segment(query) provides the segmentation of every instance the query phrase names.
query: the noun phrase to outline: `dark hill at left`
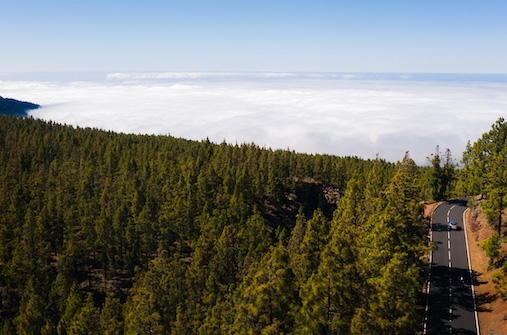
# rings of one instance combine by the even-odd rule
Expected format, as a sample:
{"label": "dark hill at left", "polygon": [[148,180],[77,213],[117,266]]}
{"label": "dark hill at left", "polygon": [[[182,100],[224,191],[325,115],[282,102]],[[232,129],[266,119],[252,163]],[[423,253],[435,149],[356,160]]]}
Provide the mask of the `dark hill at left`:
{"label": "dark hill at left", "polygon": [[28,102],[20,101],[13,99],[8,98],[4,98],[0,96],[0,114],[4,115],[27,116],[27,112],[30,110],[36,109],[40,107],[40,105]]}

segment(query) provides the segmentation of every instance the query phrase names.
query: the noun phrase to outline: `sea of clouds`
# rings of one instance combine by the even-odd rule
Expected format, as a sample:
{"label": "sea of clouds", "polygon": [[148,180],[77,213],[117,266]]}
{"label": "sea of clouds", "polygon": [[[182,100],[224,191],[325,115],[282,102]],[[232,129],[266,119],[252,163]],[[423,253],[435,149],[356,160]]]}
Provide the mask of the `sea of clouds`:
{"label": "sea of clouds", "polygon": [[40,109],[29,112],[33,117],[81,127],[91,127],[128,133],[145,134],[165,134],[195,140],[209,139],[214,142],[243,143],[255,143],[265,148],[294,150],[298,152],[319,153],[367,158],[380,157],[394,162],[400,160],[407,151],[418,164],[427,164],[426,157],[434,153],[437,146],[442,150],[449,148],[458,163],[468,141],[475,142],[498,118],[507,115],[507,82],[501,80],[453,79],[449,77],[420,77],[408,75],[385,76],[360,74],[232,73],[176,72],[172,73],[115,73],[104,76],[102,80],[65,81],[59,80],[3,80],[0,75],[0,96],[42,104]]}

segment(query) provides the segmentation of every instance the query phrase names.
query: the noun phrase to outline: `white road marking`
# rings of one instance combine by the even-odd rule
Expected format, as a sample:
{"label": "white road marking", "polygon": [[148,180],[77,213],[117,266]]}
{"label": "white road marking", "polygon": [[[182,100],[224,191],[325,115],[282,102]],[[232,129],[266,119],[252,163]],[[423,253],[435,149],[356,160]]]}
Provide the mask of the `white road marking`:
{"label": "white road marking", "polygon": [[[452,323],[453,314],[452,301],[452,290],[453,292],[452,283],[452,270],[451,247],[451,231],[448,231],[448,254],[449,262],[448,260],[449,274],[449,323]],[[425,319],[423,333],[424,335],[427,334],[427,327],[429,308],[429,294],[431,286],[431,268],[433,252],[431,252],[429,258],[428,277],[428,281],[426,290],[427,294],[425,315]],[[476,316],[475,318],[476,322],[477,334],[479,334],[479,327],[478,323],[476,306],[473,285],[471,285],[474,304],[474,308]],[[450,211],[456,207],[456,205],[453,205],[447,212],[447,225],[450,221]],[[453,334],[453,330],[452,326],[449,326],[449,334]],[[432,232],[430,229],[430,244],[433,240]],[[467,251],[468,259],[470,256],[468,250],[468,240],[467,243]],[[431,217],[430,225],[433,226],[433,217]],[[472,273],[470,268],[470,276],[472,280]],[[470,267],[470,260],[469,262],[469,269]]]}
{"label": "white road marking", "polygon": [[[451,233],[452,232],[448,231],[448,248],[449,268],[449,322],[452,323],[452,272],[451,253],[451,242],[450,244],[451,237]],[[447,224],[449,224],[450,220],[450,214],[451,210],[455,208],[456,205],[454,205],[448,210],[447,215]],[[449,332],[450,330],[450,334],[452,334],[452,327],[450,327]]]}
{"label": "white road marking", "polygon": [[468,266],[468,270],[469,270],[472,296],[474,311],[475,320],[476,326],[476,330],[477,334],[480,334],[480,330],[479,325],[477,311],[475,294],[474,290],[473,275],[471,265],[470,255],[469,248],[467,233],[466,228],[465,215],[468,210],[468,207],[463,213],[463,224],[465,236],[465,240],[467,252]]}
{"label": "white road marking", "polygon": [[[423,335],[427,335],[428,312],[429,314],[429,298],[431,286],[431,268],[433,256],[433,251],[431,251],[430,254],[428,266],[428,272],[426,298],[425,321],[424,319]],[[430,242],[430,246],[433,241],[433,236],[431,227],[433,227],[433,215],[431,215],[430,222],[430,232],[429,236]]]}
{"label": "white road marking", "polygon": [[448,210],[447,215],[447,220],[449,223],[450,213],[452,210],[452,209],[456,207],[456,205],[452,205],[454,206],[450,206],[452,207]]}

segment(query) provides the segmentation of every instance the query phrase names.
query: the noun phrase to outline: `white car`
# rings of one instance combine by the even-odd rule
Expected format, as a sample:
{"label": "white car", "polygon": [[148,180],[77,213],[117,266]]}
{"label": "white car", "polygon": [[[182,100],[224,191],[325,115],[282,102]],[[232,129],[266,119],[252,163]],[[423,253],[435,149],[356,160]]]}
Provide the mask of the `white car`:
{"label": "white car", "polygon": [[448,229],[451,230],[456,230],[458,229],[458,225],[457,225],[456,221],[452,220],[450,221],[449,221],[448,225]]}

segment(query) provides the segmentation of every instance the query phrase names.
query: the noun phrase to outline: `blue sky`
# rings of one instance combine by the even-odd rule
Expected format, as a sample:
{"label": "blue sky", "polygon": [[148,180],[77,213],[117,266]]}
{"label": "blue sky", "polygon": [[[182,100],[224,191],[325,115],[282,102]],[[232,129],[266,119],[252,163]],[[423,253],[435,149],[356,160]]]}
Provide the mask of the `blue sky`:
{"label": "blue sky", "polygon": [[375,158],[377,154],[391,161],[400,160],[408,150],[419,165],[437,148],[450,148],[458,162],[468,140],[474,142],[500,117],[507,117],[507,1],[403,0],[308,1],[286,0],[229,1],[213,0],[158,1],[100,0],[0,0],[0,96],[41,104],[42,108],[33,112],[32,116],[61,123],[133,133],[166,134],[197,140],[208,138],[217,143],[255,143],[261,146],[307,152]]}
{"label": "blue sky", "polygon": [[2,45],[0,72],[152,72],[175,71],[276,71],[321,72],[407,72],[430,73],[507,73],[507,1],[431,1],[314,1],[203,1],[141,1],[115,0],[107,1],[5,0],[1,2],[0,39]]}

